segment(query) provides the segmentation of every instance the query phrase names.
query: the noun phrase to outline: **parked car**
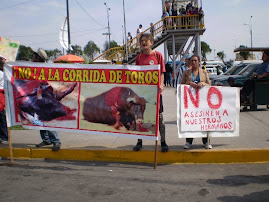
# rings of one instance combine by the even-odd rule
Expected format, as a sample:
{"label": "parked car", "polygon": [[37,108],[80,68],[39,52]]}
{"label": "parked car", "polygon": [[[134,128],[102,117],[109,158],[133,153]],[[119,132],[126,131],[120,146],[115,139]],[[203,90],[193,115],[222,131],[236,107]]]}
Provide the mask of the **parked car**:
{"label": "parked car", "polygon": [[244,69],[247,65],[252,64],[261,64],[262,62],[262,60],[243,60],[245,61],[241,61],[241,63],[237,65],[234,66],[228,70],[228,71],[223,74],[219,75],[209,75],[209,77],[212,83],[212,85],[219,80],[228,79],[228,77],[232,75],[236,75]]}
{"label": "parked car", "polygon": [[206,65],[206,71],[207,71],[209,75],[217,75],[217,72],[216,65]]}
{"label": "parked car", "polygon": [[251,75],[255,72],[260,64],[249,64],[238,73],[238,75],[231,75],[219,78],[220,79],[215,79],[213,83],[212,81],[212,85],[219,86],[229,86],[228,82],[227,81],[228,77],[230,77],[234,78],[236,84],[239,84],[243,86],[244,82],[249,79]]}
{"label": "parked car", "polygon": [[241,71],[248,65],[246,64],[242,64],[235,66],[231,68],[226,72],[224,74],[218,75],[209,75],[210,80],[213,82],[215,82],[215,80],[217,80],[223,77],[224,78],[226,77],[227,78],[231,75],[235,75],[239,73]]}

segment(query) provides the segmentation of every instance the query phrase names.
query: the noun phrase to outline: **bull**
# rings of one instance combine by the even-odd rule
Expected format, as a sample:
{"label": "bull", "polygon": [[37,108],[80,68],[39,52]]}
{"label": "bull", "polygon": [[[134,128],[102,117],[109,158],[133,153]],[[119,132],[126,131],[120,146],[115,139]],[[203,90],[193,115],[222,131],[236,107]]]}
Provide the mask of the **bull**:
{"label": "bull", "polygon": [[106,124],[113,125],[115,129],[119,130],[120,127],[123,126],[128,130],[136,130],[136,122],[143,122],[144,118],[144,113],[146,105],[146,100],[142,97],[138,96],[133,90],[127,87],[115,87],[101,94],[94,97],[88,98],[84,101],[83,112],[84,119],[90,122]]}
{"label": "bull", "polygon": [[[28,120],[33,123],[39,121],[50,121],[57,118],[67,116],[67,115],[72,116],[73,112],[75,111],[64,105],[60,102],[62,99],[73,91],[77,84],[77,83],[72,84],[71,86],[64,90],[60,92],[56,92],[52,87],[47,81],[35,81],[15,80],[14,84],[15,90],[15,95],[17,103],[17,106],[22,117]],[[74,117],[70,118],[68,119],[74,119]]]}

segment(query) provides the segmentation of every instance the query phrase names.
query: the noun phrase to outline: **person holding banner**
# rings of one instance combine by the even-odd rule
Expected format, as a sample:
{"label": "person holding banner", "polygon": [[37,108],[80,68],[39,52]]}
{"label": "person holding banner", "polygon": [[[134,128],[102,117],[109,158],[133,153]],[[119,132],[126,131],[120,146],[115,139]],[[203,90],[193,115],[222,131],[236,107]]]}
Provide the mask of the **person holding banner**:
{"label": "person holding banner", "polygon": [[[164,89],[164,75],[165,69],[164,60],[162,55],[160,52],[154,51],[152,50],[152,46],[154,42],[154,40],[151,34],[149,33],[142,33],[139,39],[140,45],[142,52],[136,56],[136,65],[155,65],[160,64],[161,68],[161,76],[159,92],[160,98],[159,119],[159,128],[161,140],[161,151],[163,152],[167,152],[168,150],[168,146],[166,145],[165,136],[165,126],[162,113],[163,111],[163,105],[162,96],[161,94]],[[142,147],[142,139],[138,139],[137,145],[132,149],[135,151],[139,151]]]}
{"label": "person holding banner", "polygon": [[[56,131],[40,130],[40,134],[42,141],[41,143],[37,144],[36,143],[36,147],[40,147],[53,144],[52,151],[56,151],[60,150],[61,144],[58,134]],[[46,62],[47,58],[47,54],[46,53],[43,49],[39,48],[36,52],[34,52],[33,62]]]}
{"label": "person holding banner", "polygon": [[9,142],[8,141],[8,132],[6,120],[5,103],[4,86],[4,74],[3,70],[4,64],[6,60],[6,59],[4,56],[0,55],[0,144]]}
{"label": "person holding banner", "polygon": [[[191,64],[192,68],[184,72],[182,76],[181,84],[186,84],[196,89],[203,88],[201,87],[205,86],[211,85],[210,79],[209,79],[207,71],[200,68],[200,57],[196,55],[193,55],[190,59]],[[185,149],[189,149],[191,147],[193,140],[193,138],[186,138],[186,143],[183,148]],[[202,141],[205,146],[206,149],[212,149],[212,145],[209,143],[207,138],[202,138]]]}

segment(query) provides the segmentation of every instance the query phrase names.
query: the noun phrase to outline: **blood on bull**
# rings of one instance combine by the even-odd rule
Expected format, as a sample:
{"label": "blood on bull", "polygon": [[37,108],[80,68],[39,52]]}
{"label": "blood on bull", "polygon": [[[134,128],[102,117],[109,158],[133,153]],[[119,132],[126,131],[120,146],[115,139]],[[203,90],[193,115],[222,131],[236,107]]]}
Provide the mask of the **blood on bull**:
{"label": "blood on bull", "polygon": [[136,126],[137,122],[144,123],[144,113],[146,106],[146,100],[142,97],[138,96],[133,90],[127,87],[115,87],[101,94],[94,97],[88,98],[84,101],[83,112],[84,119],[90,122],[106,124],[111,125],[118,131],[122,125],[128,130],[136,130]]}

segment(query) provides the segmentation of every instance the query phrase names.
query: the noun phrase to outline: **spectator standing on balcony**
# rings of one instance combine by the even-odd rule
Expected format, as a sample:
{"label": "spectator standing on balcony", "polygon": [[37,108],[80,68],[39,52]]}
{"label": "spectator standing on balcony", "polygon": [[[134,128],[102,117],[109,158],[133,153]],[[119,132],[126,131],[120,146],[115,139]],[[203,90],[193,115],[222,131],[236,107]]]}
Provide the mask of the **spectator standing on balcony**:
{"label": "spectator standing on balcony", "polygon": [[186,10],[187,11],[188,9],[192,10],[193,6],[192,2],[191,4],[190,2],[188,5],[187,3]]}
{"label": "spectator standing on balcony", "polygon": [[[174,17],[178,16],[177,4],[173,4],[172,16]],[[172,18],[174,29],[178,28],[177,27],[180,23],[179,24],[179,19],[177,18]]]}
{"label": "spectator standing on balcony", "polygon": [[0,144],[4,143],[8,143],[8,132],[6,120],[5,103],[4,85],[4,74],[3,70],[4,64],[6,60],[6,58],[5,57],[0,55]]}
{"label": "spectator standing on balcony", "polygon": [[191,15],[198,15],[198,8],[196,7],[191,11]]}
{"label": "spectator standing on balcony", "polygon": [[182,6],[179,10],[179,15],[186,15],[186,9]]}
{"label": "spectator standing on balcony", "polygon": [[132,41],[132,36],[130,32],[128,32],[127,41],[128,43],[131,39]]}
{"label": "spectator standing on balcony", "polygon": [[172,16],[178,16],[177,4],[173,4]]}
{"label": "spectator standing on balcony", "polygon": [[165,6],[164,11],[169,13],[168,14],[170,17],[172,14],[172,10],[171,6],[172,8],[171,3],[170,1],[165,1]]}
{"label": "spectator standing on balcony", "polygon": [[137,33],[136,31],[137,36],[136,41],[137,39],[136,46],[139,50],[139,37],[138,37],[142,32],[142,25],[141,23],[137,29]]}
{"label": "spectator standing on balcony", "polygon": [[186,10],[187,15],[192,15],[192,7],[188,7]]}
{"label": "spectator standing on balcony", "polygon": [[141,23],[137,29],[137,36],[141,34],[142,32],[142,25]]}
{"label": "spectator standing on balcony", "polygon": [[[136,56],[136,65],[155,65],[160,64],[160,68],[161,73],[160,78],[160,87],[158,90],[158,94],[160,97],[159,119],[159,131],[161,138],[161,151],[163,152],[167,152],[168,150],[168,146],[166,145],[165,136],[165,126],[163,118],[163,111],[162,94],[161,94],[164,89],[164,77],[165,67],[163,57],[161,53],[156,51],[152,51],[152,46],[154,42],[152,35],[149,33],[142,33],[139,39],[140,43],[140,48],[141,46],[142,52]],[[138,139],[138,141],[136,145],[133,149],[135,151],[139,151],[142,147],[142,139]]]}
{"label": "spectator standing on balcony", "polygon": [[203,24],[203,22],[204,12],[201,6],[198,11],[199,18],[200,24],[204,25]]}
{"label": "spectator standing on balcony", "polygon": [[168,12],[164,11],[162,16],[163,22],[163,30],[167,30],[166,29],[168,25],[168,18],[164,18],[169,16]]}
{"label": "spectator standing on balcony", "polygon": [[[132,36],[130,32],[128,32],[127,41],[127,45],[129,53],[130,52],[130,48],[132,45]],[[130,42],[129,43],[129,41],[130,41]]]}

